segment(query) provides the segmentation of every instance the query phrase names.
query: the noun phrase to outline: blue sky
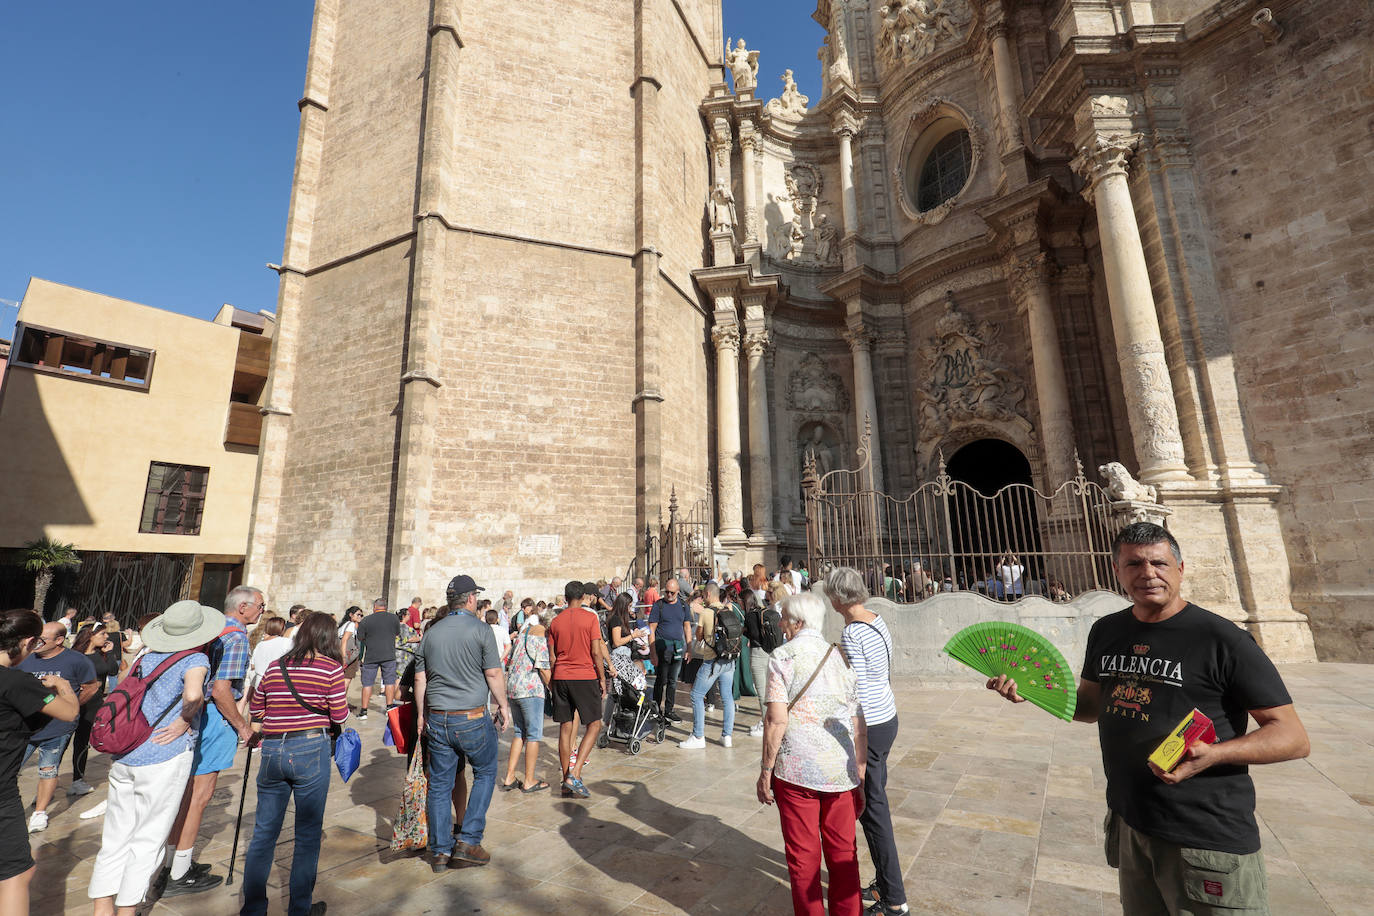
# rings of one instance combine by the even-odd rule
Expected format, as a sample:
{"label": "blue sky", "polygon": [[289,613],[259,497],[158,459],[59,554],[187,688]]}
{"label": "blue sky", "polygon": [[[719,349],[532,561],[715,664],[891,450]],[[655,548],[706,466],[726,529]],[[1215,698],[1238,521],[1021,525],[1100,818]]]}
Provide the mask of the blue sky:
{"label": "blue sky", "polygon": [[[226,301],[251,311],[276,308],[276,276],[263,265],[280,260],[299,121],[296,103],[302,91],[313,4],[307,0],[246,0],[217,4],[141,0],[137,3],[49,2],[7,3],[0,15],[0,128],[0,335],[7,338],[30,275],[207,319]],[[725,31],[761,51],[760,95],[778,95],[782,69],[794,68],[800,90],[818,100],[820,68],[815,55],[823,37],[808,0],[725,0]]]}

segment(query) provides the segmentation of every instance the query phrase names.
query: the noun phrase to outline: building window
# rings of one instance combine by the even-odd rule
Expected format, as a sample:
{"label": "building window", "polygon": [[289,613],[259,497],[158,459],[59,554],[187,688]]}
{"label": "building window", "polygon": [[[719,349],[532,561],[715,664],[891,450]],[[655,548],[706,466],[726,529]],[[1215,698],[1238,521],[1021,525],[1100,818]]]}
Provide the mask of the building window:
{"label": "building window", "polygon": [[948,134],[934,144],[920,169],[916,195],[918,210],[923,212],[933,209],[956,196],[963,188],[968,179],[972,160],[972,149],[968,130],[958,129]]}
{"label": "building window", "polygon": [[209,468],[152,462],[149,469],[139,533],[198,535],[200,531],[207,489]]}
{"label": "building window", "polygon": [[152,350],[74,334],[52,329],[20,323],[16,328],[13,363],[39,371],[145,389],[149,386],[154,356]]}

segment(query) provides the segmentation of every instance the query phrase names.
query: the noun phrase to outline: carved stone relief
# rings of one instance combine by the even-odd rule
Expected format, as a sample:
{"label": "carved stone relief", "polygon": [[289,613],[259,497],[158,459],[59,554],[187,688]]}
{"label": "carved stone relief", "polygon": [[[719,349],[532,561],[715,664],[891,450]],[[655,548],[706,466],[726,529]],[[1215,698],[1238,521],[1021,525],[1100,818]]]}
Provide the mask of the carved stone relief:
{"label": "carved stone relief", "polygon": [[959,43],[964,39],[972,13],[968,0],[891,0],[880,9],[882,23],[879,34],[879,54],[889,65],[898,66],[923,59],[943,47]]}
{"label": "carved stone relief", "polygon": [[769,231],[768,255],[776,261],[821,268],[839,266],[838,229],[831,223],[830,214],[818,212],[822,204],[829,208],[829,202],[821,199],[822,177],[820,169],[810,163],[796,162],[785,170],[786,194],[771,197],[778,207],[781,221]]}
{"label": "carved stone relief", "polygon": [[809,352],[804,355],[797,368],[790,375],[787,391],[787,406],[794,410],[815,412],[819,411],[842,412],[848,409],[848,400],[843,382],[839,375],[830,370],[817,354]]}
{"label": "carved stone relief", "polygon": [[935,323],[935,334],[920,348],[920,355],[926,366],[929,383],[918,391],[918,401],[923,427],[928,430],[945,428],[953,423],[973,419],[988,421],[1024,418],[1022,406],[1026,396],[1024,385],[1014,373],[1001,362],[1000,328],[988,322],[975,323],[948,298],[945,312]]}

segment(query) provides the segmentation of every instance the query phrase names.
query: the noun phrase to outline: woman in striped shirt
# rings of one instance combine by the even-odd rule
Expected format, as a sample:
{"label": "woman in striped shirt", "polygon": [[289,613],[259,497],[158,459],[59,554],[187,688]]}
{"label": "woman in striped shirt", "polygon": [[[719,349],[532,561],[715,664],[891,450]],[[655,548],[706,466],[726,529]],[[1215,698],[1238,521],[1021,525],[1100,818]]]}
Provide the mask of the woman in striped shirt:
{"label": "woman in striped shirt", "polygon": [[861,574],[851,567],[838,567],[830,572],[824,583],[825,592],[832,606],[845,620],[841,644],[857,678],[859,700],[867,732],[867,764],[864,776],[865,805],[860,820],[877,876],[865,891],[865,906],[872,906],[867,912],[887,916],[907,913],[908,909],[886,792],[887,760],[898,731],[897,707],[891,685],[892,638],[883,619],[863,606],[870,596]]}
{"label": "woman in striped shirt", "polygon": [[267,913],[266,884],[288,801],[295,797],[295,842],[290,879],[289,916],[317,916],[325,911],[325,902],[312,902],[322,833],[322,823],[332,767],[330,728],[347,719],[346,687],[334,619],[328,614],[310,613],[297,628],[293,648],[266,670],[254,691],[249,705],[253,731],[261,736],[261,753],[257,784],[258,805],[252,839],[245,859],[243,915]]}

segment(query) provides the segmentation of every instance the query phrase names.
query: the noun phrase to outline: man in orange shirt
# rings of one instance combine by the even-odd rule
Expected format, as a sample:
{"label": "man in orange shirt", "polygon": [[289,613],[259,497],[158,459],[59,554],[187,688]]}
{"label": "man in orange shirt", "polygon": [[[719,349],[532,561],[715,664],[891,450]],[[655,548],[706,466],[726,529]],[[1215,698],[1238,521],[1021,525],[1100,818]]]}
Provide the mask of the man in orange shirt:
{"label": "man in orange shirt", "polygon": [[[566,609],[554,617],[548,628],[549,655],[552,661],[551,681],[554,719],[559,723],[559,756],[563,775],[562,792],[563,797],[587,798],[590,794],[579,776],[602,725],[602,704],[607,692],[604,667],[601,662],[606,655],[598,615],[582,606],[584,588],[583,583],[572,581],[565,586]],[[576,751],[576,759],[572,760],[578,718],[586,727]]]}

